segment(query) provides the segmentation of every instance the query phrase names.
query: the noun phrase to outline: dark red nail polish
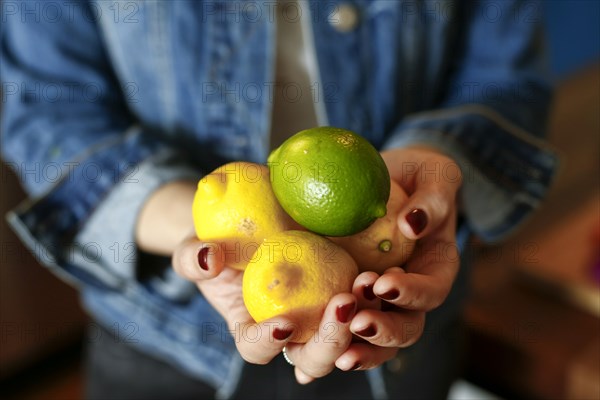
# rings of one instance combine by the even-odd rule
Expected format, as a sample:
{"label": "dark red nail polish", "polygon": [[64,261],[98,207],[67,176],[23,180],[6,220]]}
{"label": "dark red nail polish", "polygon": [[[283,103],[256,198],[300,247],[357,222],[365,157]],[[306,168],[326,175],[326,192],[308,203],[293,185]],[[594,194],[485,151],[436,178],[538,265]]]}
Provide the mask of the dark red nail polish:
{"label": "dark red nail polish", "polygon": [[350,371],[354,371],[360,369],[362,366],[363,365],[358,362],[353,365],[353,366],[350,370]]}
{"label": "dark red nail polish", "polygon": [[368,300],[370,301],[375,299],[376,297],[373,291],[373,285],[365,285],[363,288],[363,297]]}
{"label": "dark red nail polish", "polygon": [[427,224],[428,220],[427,216],[422,209],[414,209],[406,215],[405,219],[411,227],[416,236],[417,235],[420,234],[425,228]]}
{"label": "dark red nail polish", "polygon": [[377,331],[374,325],[368,325],[367,327],[359,331],[355,332],[358,335],[364,337],[371,337],[376,335]]}
{"label": "dark red nail polish", "polygon": [[206,271],[208,270],[208,255],[210,251],[210,247],[203,247],[198,253],[198,263],[200,267],[201,268]]}
{"label": "dark red nail polish", "polygon": [[347,323],[351,318],[354,314],[355,309],[357,304],[353,302],[351,303],[339,306],[336,309],[336,315],[339,322],[343,323]]}
{"label": "dark red nail polish", "polygon": [[293,332],[294,331],[290,329],[288,330],[283,329],[275,328],[274,327],[272,335],[274,339],[282,341],[283,340],[287,339]]}
{"label": "dark red nail polish", "polygon": [[396,299],[399,295],[400,294],[398,290],[396,289],[390,289],[384,293],[377,296],[385,300],[391,300]]}

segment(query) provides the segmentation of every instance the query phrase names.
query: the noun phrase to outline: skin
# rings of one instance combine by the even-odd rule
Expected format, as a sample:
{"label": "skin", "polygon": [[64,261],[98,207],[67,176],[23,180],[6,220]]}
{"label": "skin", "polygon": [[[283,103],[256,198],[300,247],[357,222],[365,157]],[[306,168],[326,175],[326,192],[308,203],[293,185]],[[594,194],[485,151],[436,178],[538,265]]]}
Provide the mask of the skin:
{"label": "skin", "polygon": [[[174,270],[181,276],[194,282],[207,299],[224,318],[235,335],[237,350],[246,361],[264,365],[279,354],[285,345],[289,358],[295,362],[295,375],[298,383],[305,384],[328,374],[335,368],[347,371],[360,364],[359,370],[374,368],[395,357],[398,351],[415,343],[423,333],[426,313],[441,305],[449,293],[458,271],[459,263],[455,236],[457,208],[456,197],[461,184],[460,170],[451,158],[433,148],[411,147],[382,152],[392,178],[402,186],[409,196],[398,221],[399,228],[406,237],[420,240],[417,249],[405,266],[387,269],[382,275],[372,272],[364,272],[355,279],[352,292],[336,295],[330,301],[324,314],[319,332],[305,344],[289,343],[287,339],[279,340],[272,336],[275,328],[287,330],[293,327],[293,321],[284,315],[256,324],[248,313],[242,298],[242,273],[224,265],[222,251],[215,245],[200,242],[193,233],[191,206],[196,186],[195,182],[172,182],[161,187],[149,198],[140,214],[136,230],[136,241],[141,249],[153,253],[172,256]],[[403,216],[417,207],[427,214],[428,224],[417,236]],[[367,300],[363,295],[364,285],[372,285],[374,294],[378,296],[394,289],[400,293],[397,298],[389,300],[385,311],[381,311],[382,299]],[[348,322],[339,322],[336,316],[336,309],[347,304],[357,305]],[[199,267],[197,254],[204,247],[210,247],[207,272]],[[357,333],[369,326],[376,328],[376,334],[370,337],[360,337]],[[253,340],[244,340],[245,332]],[[256,328],[261,334],[256,336]]]}

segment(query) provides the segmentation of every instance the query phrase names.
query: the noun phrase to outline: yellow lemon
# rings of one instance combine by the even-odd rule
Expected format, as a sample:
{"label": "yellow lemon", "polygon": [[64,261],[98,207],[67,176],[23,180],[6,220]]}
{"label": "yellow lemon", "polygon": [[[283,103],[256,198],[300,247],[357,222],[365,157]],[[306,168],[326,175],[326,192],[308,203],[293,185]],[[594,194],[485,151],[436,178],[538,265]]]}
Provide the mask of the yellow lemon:
{"label": "yellow lemon", "polygon": [[365,230],[351,236],[330,238],[336,243],[344,248],[356,261],[361,271],[374,271],[382,274],[389,267],[402,266],[412,254],[416,245],[416,241],[405,237],[400,231],[397,223],[401,209],[408,197],[404,190],[395,182],[391,180],[391,188],[390,197],[387,204],[387,215],[377,220]]}
{"label": "yellow lemon", "polygon": [[273,191],[283,208],[298,223],[309,230],[322,235],[331,236],[345,236],[354,234],[366,228],[378,218],[386,215],[386,204],[390,191],[390,177],[386,166],[379,153],[367,140],[355,133],[344,129],[329,127],[319,127],[301,131],[288,139],[270,154],[268,163],[271,173]]}
{"label": "yellow lemon", "polygon": [[233,162],[220,167],[199,181],[193,204],[193,219],[197,236],[201,241],[218,243],[223,247],[226,264],[234,268],[243,270],[266,236],[297,226],[279,205],[271,188],[268,169],[265,165],[243,162]]}
{"label": "yellow lemon", "polygon": [[296,324],[295,333],[291,340],[295,342],[304,343],[316,332],[326,306],[333,296],[342,292],[350,292],[354,281],[358,273],[356,263],[346,251],[329,240],[310,232],[293,230],[279,233],[267,238],[254,255],[243,274],[243,298],[250,315],[258,322],[280,315],[287,315]]}

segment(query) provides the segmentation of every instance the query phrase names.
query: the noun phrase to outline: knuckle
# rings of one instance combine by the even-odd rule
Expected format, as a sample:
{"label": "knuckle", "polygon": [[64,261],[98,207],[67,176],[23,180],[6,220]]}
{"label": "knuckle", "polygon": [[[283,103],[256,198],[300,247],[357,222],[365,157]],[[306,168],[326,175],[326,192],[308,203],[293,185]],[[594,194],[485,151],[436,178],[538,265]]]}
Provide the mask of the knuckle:
{"label": "knuckle", "polygon": [[408,309],[417,309],[421,307],[424,301],[424,295],[421,291],[412,289],[407,287],[404,291],[402,291],[400,296],[397,300],[397,304],[395,305]]}
{"label": "knuckle", "polygon": [[454,202],[454,198],[449,196],[441,187],[437,187],[431,190],[430,199],[432,205],[437,214],[443,218],[450,214],[450,203]]}
{"label": "knuckle", "polygon": [[432,297],[429,303],[429,307],[428,307],[427,311],[431,311],[434,310],[439,307],[445,302],[447,297],[448,297],[448,293],[449,292],[445,291],[437,295]]}
{"label": "knuckle", "polygon": [[426,303],[427,306],[425,311],[431,311],[441,306],[446,300],[448,296],[451,289],[451,285],[442,284],[441,287],[437,288],[432,294]]}
{"label": "knuckle", "polygon": [[404,348],[409,347],[413,345],[420,339],[423,334],[424,330],[424,320],[419,321],[411,322],[405,324],[402,330],[402,335],[396,347]]}
{"label": "knuckle", "polygon": [[306,374],[314,378],[320,378],[325,376],[329,374],[333,370],[333,366],[320,364],[314,364],[312,363],[302,367],[302,371]]}
{"label": "knuckle", "polygon": [[330,340],[327,343],[328,348],[329,346],[329,350],[337,353],[338,351],[342,349],[342,345],[339,340]]}
{"label": "knuckle", "polygon": [[427,311],[431,311],[439,307],[444,303],[446,296],[445,294],[442,295],[434,296]]}
{"label": "knuckle", "polygon": [[179,273],[188,279],[192,279],[197,277],[198,273],[198,269],[194,261],[194,252],[197,249],[193,246],[186,245],[177,251],[176,261],[178,265]]}
{"label": "knuckle", "polygon": [[377,338],[378,344],[384,347],[398,347],[401,341],[397,336],[397,335],[391,332],[381,335]]}
{"label": "knuckle", "polygon": [[256,353],[245,351],[242,349],[238,347],[238,351],[241,357],[247,362],[251,364],[264,365],[266,365],[271,359],[260,355]]}
{"label": "knuckle", "polygon": [[182,248],[177,248],[173,254],[171,259],[173,268],[177,274],[187,279],[187,272],[189,267],[186,264],[187,259],[184,256],[184,252]]}
{"label": "knuckle", "polygon": [[413,345],[420,339],[422,335],[422,330],[421,332],[406,338],[407,339],[403,341],[398,344],[397,347],[404,348],[405,348],[409,347]]}

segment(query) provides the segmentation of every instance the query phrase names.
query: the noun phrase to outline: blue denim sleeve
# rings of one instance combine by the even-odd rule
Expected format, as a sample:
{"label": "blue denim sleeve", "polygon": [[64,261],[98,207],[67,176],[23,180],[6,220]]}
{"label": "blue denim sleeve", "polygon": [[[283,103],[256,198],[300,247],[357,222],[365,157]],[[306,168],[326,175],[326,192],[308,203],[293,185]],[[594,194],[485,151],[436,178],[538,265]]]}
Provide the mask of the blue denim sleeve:
{"label": "blue denim sleeve", "polygon": [[[465,36],[456,67],[449,84],[446,97],[439,110],[416,114],[404,120],[384,147],[390,148],[421,144],[437,147],[454,158],[462,169],[463,185],[460,195],[460,203],[467,221],[476,234],[485,241],[497,241],[509,234],[537,207],[550,186],[558,165],[557,153],[539,137],[543,136],[551,94],[548,72],[545,68],[540,16],[535,12],[539,10],[539,3],[515,1],[483,1],[472,3],[466,17]],[[444,180],[445,171],[431,171]]]}
{"label": "blue denim sleeve", "polygon": [[[133,245],[133,222],[144,199],[165,180],[189,178],[193,173],[183,166],[172,166],[159,175],[154,171],[173,151],[150,132],[138,126],[129,112],[123,89],[113,73],[93,19],[86,17],[85,3],[55,3],[56,7],[70,7],[62,10],[64,16],[58,24],[48,18],[36,18],[35,14],[22,17],[18,15],[7,16],[1,36],[3,104],[2,133],[2,156],[19,178],[31,198],[9,214],[9,220],[41,262],[55,269],[58,274],[73,282],[113,288],[123,285],[135,275],[132,262],[128,268],[120,269],[104,261],[115,257],[119,249],[121,258],[130,249],[122,246]],[[77,235],[90,220],[91,216],[107,198],[120,207],[120,220],[111,220],[113,237],[117,247],[111,249],[105,236],[82,243],[77,241]],[[116,193],[122,193],[128,201],[118,201]],[[112,193],[117,184],[121,189]]]}

